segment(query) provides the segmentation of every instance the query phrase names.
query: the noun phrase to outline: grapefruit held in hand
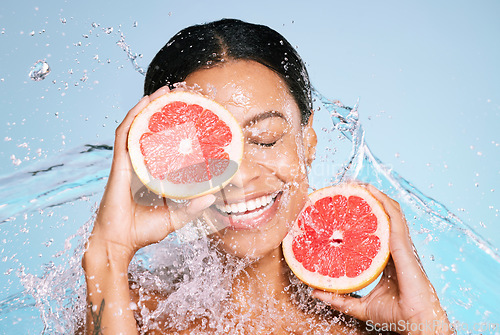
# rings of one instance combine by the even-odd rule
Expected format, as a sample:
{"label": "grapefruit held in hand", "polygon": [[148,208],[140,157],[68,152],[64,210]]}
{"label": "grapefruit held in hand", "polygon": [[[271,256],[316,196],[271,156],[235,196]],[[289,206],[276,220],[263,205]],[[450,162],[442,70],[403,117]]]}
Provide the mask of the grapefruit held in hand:
{"label": "grapefruit held in hand", "polygon": [[348,293],[356,291],[368,285],[376,279],[385,267],[389,258],[389,236],[390,230],[389,219],[382,205],[366,188],[361,185],[351,183],[328,187],[315,191],[309,196],[310,201],[301,212],[293,227],[282,243],[285,259],[291,269],[297,277],[310,286],[319,289],[339,293]]}
{"label": "grapefruit held in hand", "polygon": [[175,199],[188,199],[216,191],[228,183],[239,168],[243,153],[243,136],[241,128],[230,112],[216,102],[200,94],[186,91],[173,91],[161,96],[154,100],[136,116],[129,131],[128,140],[128,150],[134,170],[141,181],[151,191],[165,197]]}

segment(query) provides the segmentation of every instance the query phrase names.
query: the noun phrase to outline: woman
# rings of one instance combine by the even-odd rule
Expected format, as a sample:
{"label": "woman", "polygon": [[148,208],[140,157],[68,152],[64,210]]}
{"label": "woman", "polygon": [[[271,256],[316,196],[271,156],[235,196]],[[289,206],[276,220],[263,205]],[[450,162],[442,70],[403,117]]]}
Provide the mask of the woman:
{"label": "woman", "polygon": [[[231,279],[227,296],[221,304],[229,305],[228,324],[223,333],[263,333],[268,334],[291,333],[367,333],[378,328],[397,330],[403,333],[442,334],[451,333],[446,315],[414,252],[404,217],[397,203],[370,185],[365,185],[384,206],[391,220],[392,229],[390,238],[391,258],[379,283],[370,294],[362,298],[317,291],[313,291],[309,304],[320,306],[326,303],[329,308],[301,309],[292,296],[290,272],[283,258],[280,244],[305,203],[308,186],[306,170],[313,160],[317,136],[312,127],[312,105],[310,85],[305,66],[293,47],[280,35],[268,27],[250,24],[236,20],[223,20],[203,25],[186,28],[173,37],[160,51],[149,66],[145,84],[145,96],[132,108],[116,131],[113,161],[108,182],[82,264],[86,274],[88,300],[87,333],[121,334],[138,334],[137,311],[143,308],[154,309],[164,298],[161,293],[150,293],[149,301],[138,301],[138,285],[129,286],[128,267],[133,256],[140,248],[158,242],[204,212],[227,227],[211,237],[213,247],[226,255],[248,260],[246,267]],[[230,111],[243,128],[245,139],[245,153],[240,169],[228,185],[218,193],[197,198],[184,205],[167,202],[161,207],[145,207],[134,203],[130,188],[131,167],[126,148],[127,135],[132,120],[150,101],[174,88],[177,82],[185,82],[188,87],[196,86]],[[148,324],[140,323],[142,333],[180,333],[159,317],[156,321]],[[214,324],[207,320],[193,320],[184,327],[184,333],[215,333]],[[227,213],[225,205],[235,203],[256,207],[251,214]],[[358,320],[341,317],[343,313]]]}

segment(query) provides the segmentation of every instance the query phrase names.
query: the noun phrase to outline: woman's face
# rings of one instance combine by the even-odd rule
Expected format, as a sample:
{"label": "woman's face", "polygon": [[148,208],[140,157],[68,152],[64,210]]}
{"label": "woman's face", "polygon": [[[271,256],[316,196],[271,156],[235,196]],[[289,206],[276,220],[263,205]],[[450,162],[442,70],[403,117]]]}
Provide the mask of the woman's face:
{"label": "woman's face", "polygon": [[212,237],[218,239],[220,247],[228,253],[241,257],[261,257],[278,247],[305,203],[308,187],[306,167],[312,160],[316,138],[311,126],[312,122],[305,126],[301,126],[299,109],[283,80],[276,73],[259,63],[252,61],[229,61],[212,68],[195,71],[186,78],[186,85],[191,86],[198,85],[209,96],[229,110],[240,124],[244,135],[244,156],[239,170],[231,182],[215,195],[217,199],[207,212],[208,219],[218,227],[224,228]]}

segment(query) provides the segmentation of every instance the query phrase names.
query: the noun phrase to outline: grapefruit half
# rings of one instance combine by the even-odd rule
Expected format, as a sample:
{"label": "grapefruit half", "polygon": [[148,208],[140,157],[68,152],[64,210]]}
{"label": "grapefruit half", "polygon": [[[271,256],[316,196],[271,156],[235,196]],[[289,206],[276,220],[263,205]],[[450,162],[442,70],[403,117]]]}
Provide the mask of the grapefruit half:
{"label": "grapefruit half", "polygon": [[155,99],[136,116],[130,128],[128,136],[128,151],[136,175],[149,190],[164,197],[175,199],[187,199],[213,192],[227,184],[238,170],[243,154],[243,134],[237,120],[220,104],[198,93],[186,91],[172,91]]}
{"label": "grapefruit half", "polygon": [[348,293],[356,291],[368,285],[378,277],[385,267],[389,258],[389,237],[390,229],[389,218],[380,202],[364,186],[351,183],[328,187],[313,192],[309,197],[310,201],[301,212],[293,227],[283,241],[282,245],[286,262],[297,277],[308,285],[318,289],[339,293]]}

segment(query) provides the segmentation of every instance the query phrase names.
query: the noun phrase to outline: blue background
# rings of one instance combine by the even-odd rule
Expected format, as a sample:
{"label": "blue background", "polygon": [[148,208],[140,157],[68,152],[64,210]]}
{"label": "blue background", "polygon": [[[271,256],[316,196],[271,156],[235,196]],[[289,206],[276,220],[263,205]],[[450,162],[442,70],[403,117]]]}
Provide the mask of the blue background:
{"label": "blue background", "polygon": [[[142,95],[142,75],[135,71],[126,54],[116,43],[122,32],[133,53],[142,54],[136,61],[145,68],[158,49],[177,31],[188,25],[226,17],[232,17],[268,25],[282,33],[298,50],[308,65],[313,85],[325,95],[352,106],[360,98],[359,110],[367,141],[375,155],[426,194],[440,201],[498,249],[500,245],[500,138],[498,129],[500,125],[500,45],[498,41],[500,30],[500,1],[303,1],[157,1],[129,3],[113,1],[3,1],[0,5],[0,90],[1,121],[0,126],[0,174],[9,174],[42,160],[57,157],[66,150],[85,143],[110,143],[117,124]],[[45,59],[53,70],[44,81],[32,82],[28,76],[31,66],[39,59]]]}

